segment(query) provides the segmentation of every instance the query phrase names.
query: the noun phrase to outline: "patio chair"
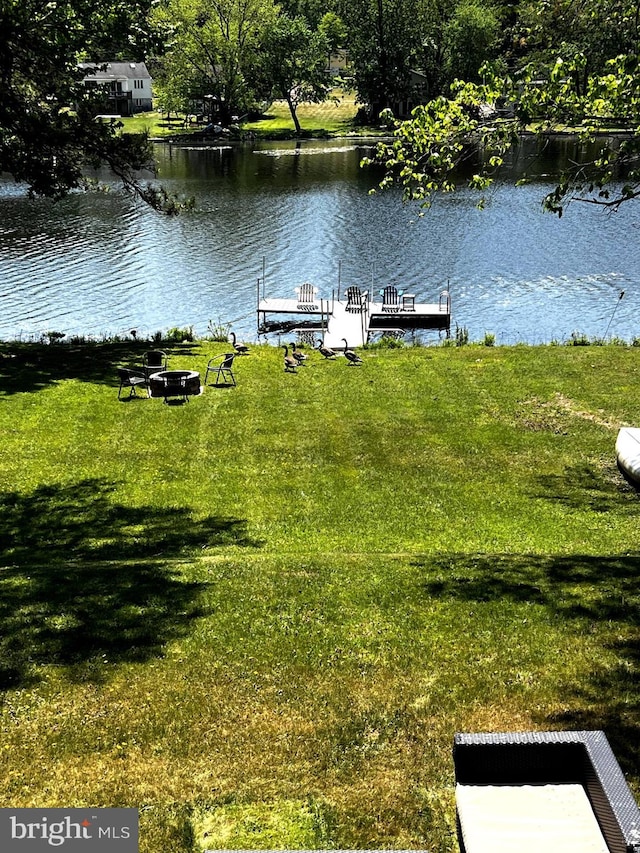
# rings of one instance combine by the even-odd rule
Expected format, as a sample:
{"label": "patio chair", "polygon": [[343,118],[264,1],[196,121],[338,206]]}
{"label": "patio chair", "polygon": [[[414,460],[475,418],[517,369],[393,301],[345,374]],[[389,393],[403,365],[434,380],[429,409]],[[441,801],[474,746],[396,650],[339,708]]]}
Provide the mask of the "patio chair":
{"label": "patio chair", "polygon": [[157,350],[144,352],[143,361],[143,369],[147,377],[153,373],[167,369],[168,357],[163,351]]}
{"label": "patio chair", "polygon": [[236,385],[235,377],[233,371],[233,364],[234,360],[239,354],[234,352],[216,356],[209,360],[205,375],[205,385],[208,385],[208,376],[210,372],[215,374],[215,381],[211,384],[218,385]]}
{"label": "patio chair", "polygon": [[386,286],[381,292],[383,298],[382,305],[382,312],[398,312],[400,308],[400,297],[403,291],[399,291],[395,286]]}
{"label": "patio chair", "polygon": [[118,394],[118,399],[121,399],[121,393],[124,388],[129,388],[129,395],[127,399],[129,399],[133,396],[137,396],[136,387],[147,387],[147,378],[144,372],[125,368],[118,368],[118,373],[120,384]]}
{"label": "patio chair", "polygon": [[345,310],[349,312],[361,312],[364,310],[368,296],[367,292],[362,292],[358,286],[349,286],[345,292],[347,302]]}
{"label": "patio chair", "polygon": [[317,309],[316,300],[317,289],[311,283],[306,282],[295,289],[298,300],[297,310],[303,310],[311,311]]}

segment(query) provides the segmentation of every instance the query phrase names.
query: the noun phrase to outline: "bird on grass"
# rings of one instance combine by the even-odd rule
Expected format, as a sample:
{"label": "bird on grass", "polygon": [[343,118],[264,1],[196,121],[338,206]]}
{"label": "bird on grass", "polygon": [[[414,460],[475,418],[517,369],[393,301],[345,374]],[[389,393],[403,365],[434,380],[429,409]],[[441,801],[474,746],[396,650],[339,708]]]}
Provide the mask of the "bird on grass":
{"label": "bird on grass", "polygon": [[317,348],[321,355],[326,359],[334,359],[337,355],[335,351],[323,345],[322,341],[317,342]]}
{"label": "bird on grass", "polygon": [[235,333],[232,331],[230,335],[232,339],[232,344],[236,352],[241,355],[249,354],[249,348],[246,344],[237,342]]}
{"label": "bird on grass", "polygon": [[308,356],[303,353],[298,351],[295,342],[292,342],[292,356],[298,364],[301,364],[307,360],[308,360]]}
{"label": "bird on grass", "polygon": [[343,338],[343,341],[345,345],[344,354],[349,362],[349,366],[353,366],[357,365],[362,364],[362,360],[353,350],[349,349],[348,345],[347,340]]}
{"label": "bird on grass", "polygon": [[293,356],[289,355],[289,351],[288,346],[284,345],[283,347],[285,351],[284,358],[284,368],[285,372],[291,372],[295,373],[298,363]]}

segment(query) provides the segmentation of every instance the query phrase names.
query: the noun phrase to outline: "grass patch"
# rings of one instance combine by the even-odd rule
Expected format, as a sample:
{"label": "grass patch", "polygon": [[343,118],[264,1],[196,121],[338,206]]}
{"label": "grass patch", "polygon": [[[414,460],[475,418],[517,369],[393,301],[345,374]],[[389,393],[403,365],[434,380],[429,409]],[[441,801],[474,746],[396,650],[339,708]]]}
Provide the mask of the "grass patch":
{"label": "grass patch", "polygon": [[[340,136],[355,133],[362,134],[366,132],[379,133],[379,129],[356,126],[355,119],[358,109],[354,93],[337,89],[332,92],[333,98],[319,104],[301,104],[297,111],[298,116],[303,132],[310,135]],[[242,129],[261,136],[271,137],[292,134],[296,131],[286,101],[276,101],[270,107],[267,114],[258,120],[245,122]]]}
{"label": "grass patch", "polygon": [[[426,848],[438,853],[456,850],[451,744],[455,731],[603,727],[636,793],[640,792],[640,614],[637,493],[619,477],[613,451],[617,427],[640,422],[640,369],[632,347],[488,347],[369,349],[356,370],[312,356],[296,376],[283,373],[282,350],[260,345],[235,363],[237,388],[211,388],[182,407],[147,399],[118,402],[115,365],[138,365],[148,343],[128,341],[89,345],[0,345],[0,423],[5,451],[0,459],[0,737],[4,771],[0,784],[0,806],[138,806],[141,810],[141,849],[189,852],[225,847]],[[203,371],[209,358],[226,350],[223,343],[172,343],[169,366]]]}
{"label": "grass patch", "polygon": [[[319,104],[302,104],[298,109],[298,115],[304,134],[310,136],[334,136],[374,134],[380,134],[380,128],[369,128],[356,125],[355,120],[358,109],[354,93],[336,88],[331,99]],[[188,135],[203,128],[194,125],[185,127],[181,118],[168,122],[166,117],[154,111],[122,119],[123,132],[136,133],[147,132],[152,138],[160,138],[182,134]],[[267,114],[256,120],[243,122],[241,126],[243,131],[259,137],[272,138],[290,137],[294,135],[295,129],[288,106],[285,101],[276,101],[270,107]]]}
{"label": "grass patch", "polygon": [[328,831],[328,821],[321,804],[311,801],[298,801],[292,800],[268,804],[258,803],[221,805],[215,808],[199,810],[193,820],[196,848],[201,850],[228,849],[315,849],[326,847],[332,840]]}
{"label": "grass patch", "polygon": [[184,131],[184,123],[182,118],[167,121],[166,116],[160,114],[156,111],[143,112],[130,117],[124,117],[120,119],[123,125],[122,132],[127,133],[147,133],[150,137],[157,138],[162,138],[171,136]]}

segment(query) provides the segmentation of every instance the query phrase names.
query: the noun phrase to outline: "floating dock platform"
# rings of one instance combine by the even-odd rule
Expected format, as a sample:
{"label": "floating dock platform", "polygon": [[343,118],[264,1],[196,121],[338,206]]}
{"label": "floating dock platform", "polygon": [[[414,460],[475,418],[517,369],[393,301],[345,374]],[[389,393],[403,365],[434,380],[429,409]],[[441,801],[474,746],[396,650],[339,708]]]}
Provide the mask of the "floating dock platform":
{"label": "floating dock platform", "polygon": [[362,346],[367,343],[373,333],[404,333],[409,330],[430,329],[445,331],[449,335],[451,320],[451,302],[448,290],[441,291],[438,303],[417,303],[414,295],[399,292],[398,304],[388,308],[383,302],[370,301],[367,291],[361,293],[361,298],[356,304],[350,299],[344,299],[334,293],[329,299],[319,298],[306,299],[268,298],[260,295],[260,281],[258,283],[257,325],[259,334],[298,331],[315,332],[324,345],[332,349],[342,349],[346,338],[349,347]]}

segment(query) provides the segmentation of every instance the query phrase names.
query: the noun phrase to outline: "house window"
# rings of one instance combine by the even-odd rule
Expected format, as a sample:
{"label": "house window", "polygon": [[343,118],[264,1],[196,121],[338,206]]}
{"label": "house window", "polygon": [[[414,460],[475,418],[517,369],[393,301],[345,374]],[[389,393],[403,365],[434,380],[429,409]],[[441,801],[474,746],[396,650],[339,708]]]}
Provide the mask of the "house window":
{"label": "house window", "polygon": [[142,89],[144,86],[144,81],[142,80],[136,80],[138,79],[134,80],[134,88],[137,89]]}

